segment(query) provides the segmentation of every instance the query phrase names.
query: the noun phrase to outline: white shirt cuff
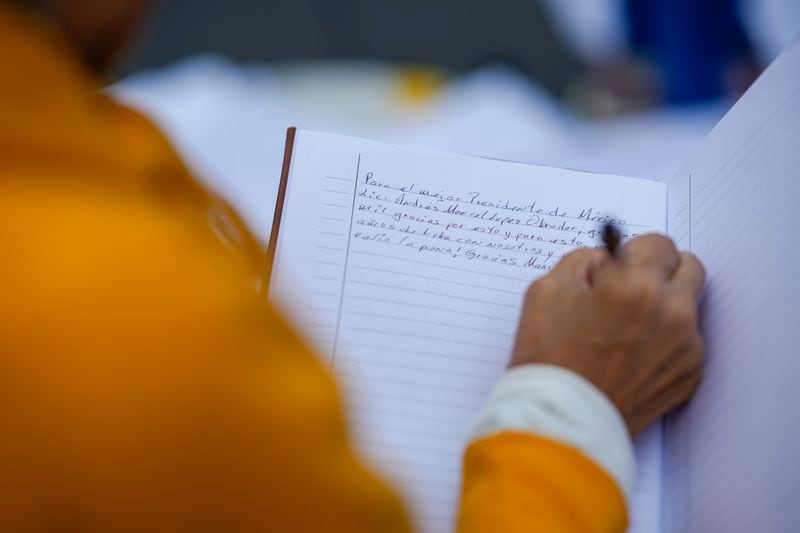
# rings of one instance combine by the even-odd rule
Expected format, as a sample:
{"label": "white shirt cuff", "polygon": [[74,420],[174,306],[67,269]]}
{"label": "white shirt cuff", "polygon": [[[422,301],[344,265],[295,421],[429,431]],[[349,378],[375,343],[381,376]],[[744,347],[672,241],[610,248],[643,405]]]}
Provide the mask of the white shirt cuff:
{"label": "white shirt cuff", "polygon": [[606,471],[617,483],[628,500],[636,479],[636,466],[632,440],[622,417],[611,401],[590,382],[575,372],[554,365],[530,364],[513,367],[498,381],[486,404],[475,421],[470,437],[474,440],[509,430],[534,433],[575,447]]}

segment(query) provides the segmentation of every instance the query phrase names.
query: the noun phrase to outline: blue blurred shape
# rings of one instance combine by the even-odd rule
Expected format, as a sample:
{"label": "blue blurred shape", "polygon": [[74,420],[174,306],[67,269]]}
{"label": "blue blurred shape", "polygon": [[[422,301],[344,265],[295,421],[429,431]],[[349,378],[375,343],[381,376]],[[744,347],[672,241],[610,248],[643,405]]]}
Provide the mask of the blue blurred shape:
{"label": "blue blurred shape", "polygon": [[658,69],[664,98],[671,103],[705,100],[720,97],[725,91],[725,80],[733,61],[750,56],[751,47],[743,28],[735,0],[626,0],[629,37],[632,47],[651,60]]}

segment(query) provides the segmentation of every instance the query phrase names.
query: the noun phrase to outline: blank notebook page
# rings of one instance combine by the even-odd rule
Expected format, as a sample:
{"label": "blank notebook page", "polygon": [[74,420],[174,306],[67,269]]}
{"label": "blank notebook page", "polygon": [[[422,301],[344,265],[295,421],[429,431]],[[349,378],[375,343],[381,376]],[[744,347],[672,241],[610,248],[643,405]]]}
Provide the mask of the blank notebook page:
{"label": "blank notebook page", "polygon": [[669,185],[669,230],[680,246],[692,249],[706,264],[708,276],[703,308],[703,327],[707,343],[707,363],[703,383],[689,407],[667,424],[666,532],[800,532],[800,462],[798,448],[800,441],[800,303],[800,247],[796,232],[800,190],[800,40],[778,58],[724,118]]}
{"label": "blank notebook page", "polygon": [[[618,220],[626,236],[666,229],[666,187],[661,183],[475,158],[408,150],[354,138],[299,131],[295,142],[271,283],[271,297],[286,311],[344,384],[350,422],[355,440],[371,466],[388,477],[404,496],[421,532],[446,532],[453,528],[460,484],[460,465],[470,423],[508,363],[524,292],[532,281],[549,270],[565,254],[580,246],[599,246],[599,225],[608,215]],[[660,453],[653,454],[644,472],[660,465]],[[650,487],[651,500],[658,500],[658,487]]]}

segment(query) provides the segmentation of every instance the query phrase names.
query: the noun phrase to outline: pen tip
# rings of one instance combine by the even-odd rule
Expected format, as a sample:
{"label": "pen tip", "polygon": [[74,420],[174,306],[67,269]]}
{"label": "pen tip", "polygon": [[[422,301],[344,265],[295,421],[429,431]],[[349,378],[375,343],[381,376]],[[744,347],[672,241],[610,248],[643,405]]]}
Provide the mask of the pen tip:
{"label": "pen tip", "polygon": [[612,255],[616,257],[617,250],[621,240],[621,236],[618,229],[612,224],[607,222],[603,224],[602,233],[602,239],[607,248]]}

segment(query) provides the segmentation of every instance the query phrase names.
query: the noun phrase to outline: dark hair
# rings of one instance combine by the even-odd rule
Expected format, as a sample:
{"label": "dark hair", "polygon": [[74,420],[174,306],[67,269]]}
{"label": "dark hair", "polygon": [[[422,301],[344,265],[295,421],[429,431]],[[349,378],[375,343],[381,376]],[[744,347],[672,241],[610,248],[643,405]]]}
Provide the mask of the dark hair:
{"label": "dark hair", "polygon": [[50,0],[0,0],[0,2],[6,1],[9,3],[18,5],[20,7],[28,9],[50,9]]}

